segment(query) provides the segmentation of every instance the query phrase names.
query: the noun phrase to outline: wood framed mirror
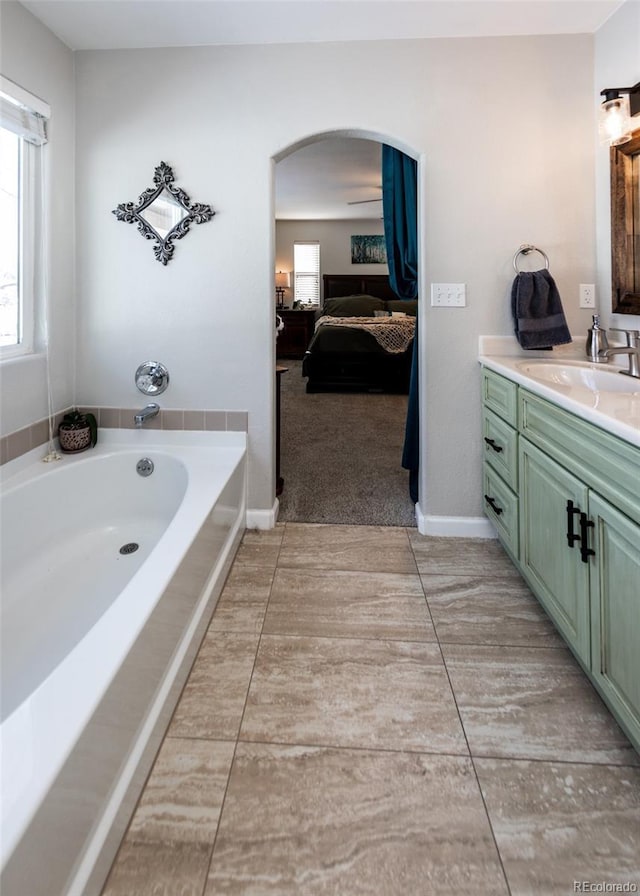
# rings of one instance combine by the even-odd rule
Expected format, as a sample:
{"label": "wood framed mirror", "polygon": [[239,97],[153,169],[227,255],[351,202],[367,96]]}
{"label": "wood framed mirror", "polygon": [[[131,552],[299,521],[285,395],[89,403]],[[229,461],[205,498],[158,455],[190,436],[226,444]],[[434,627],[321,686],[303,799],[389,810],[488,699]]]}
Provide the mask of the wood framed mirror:
{"label": "wood framed mirror", "polygon": [[626,143],[610,148],[611,196],[612,307],[613,313],[640,315],[640,129],[633,131],[632,139]]}

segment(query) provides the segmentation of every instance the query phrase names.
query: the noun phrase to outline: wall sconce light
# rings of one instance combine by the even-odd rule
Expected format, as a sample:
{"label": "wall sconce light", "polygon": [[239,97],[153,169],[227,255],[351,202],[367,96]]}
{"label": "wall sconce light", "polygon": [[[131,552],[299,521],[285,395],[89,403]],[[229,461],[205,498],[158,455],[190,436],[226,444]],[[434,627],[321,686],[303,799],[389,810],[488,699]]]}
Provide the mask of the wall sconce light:
{"label": "wall sconce light", "polygon": [[275,273],[275,280],[277,303],[277,308],[283,308],[284,304],[284,290],[291,287],[290,276],[290,272],[279,271]]}
{"label": "wall sconce light", "polygon": [[[613,147],[630,141],[633,128],[632,117],[640,114],[640,81],[632,87],[608,88],[601,91],[601,95],[605,98],[600,108],[599,121],[599,131],[602,141]],[[640,126],[640,118],[637,125]]]}

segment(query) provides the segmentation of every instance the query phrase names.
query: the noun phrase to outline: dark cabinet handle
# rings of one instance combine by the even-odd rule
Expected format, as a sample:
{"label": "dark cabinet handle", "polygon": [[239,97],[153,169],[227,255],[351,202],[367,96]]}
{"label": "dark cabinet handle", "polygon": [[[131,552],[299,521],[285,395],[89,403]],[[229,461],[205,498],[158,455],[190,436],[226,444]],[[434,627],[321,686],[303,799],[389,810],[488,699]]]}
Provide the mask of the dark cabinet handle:
{"label": "dark cabinet handle", "polygon": [[588,564],[590,556],[595,556],[595,550],[588,547],[588,529],[596,527],[595,526],[594,522],[588,519],[586,513],[581,513],[580,516],[581,544],[581,561]]}
{"label": "dark cabinet handle", "polygon": [[503,449],[501,446],[497,445],[494,439],[488,437],[484,437],[484,441],[495,451],[499,453],[503,451]]}
{"label": "dark cabinet handle", "polygon": [[494,499],[490,496],[485,494],[484,496],[486,501],[496,514],[499,515],[503,513],[503,509],[496,504]]}
{"label": "dark cabinet handle", "polygon": [[567,517],[567,532],[566,534],[568,546],[572,548],[575,542],[581,540],[581,536],[573,532],[573,514],[580,514],[580,509],[574,505],[572,501],[568,500],[566,505]]}

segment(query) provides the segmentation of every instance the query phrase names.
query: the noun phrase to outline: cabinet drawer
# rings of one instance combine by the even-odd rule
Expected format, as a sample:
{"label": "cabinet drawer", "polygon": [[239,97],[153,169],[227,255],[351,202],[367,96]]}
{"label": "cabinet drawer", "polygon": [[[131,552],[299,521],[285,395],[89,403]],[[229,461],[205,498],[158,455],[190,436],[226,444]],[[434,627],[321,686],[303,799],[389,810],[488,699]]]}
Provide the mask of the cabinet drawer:
{"label": "cabinet drawer", "polygon": [[517,432],[503,420],[489,410],[484,410],[483,421],[484,460],[498,472],[501,477],[513,490],[517,492]]}
{"label": "cabinet drawer", "polygon": [[517,384],[486,368],[482,370],[482,392],[484,405],[515,428],[517,424]]}
{"label": "cabinet drawer", "polygon": [[616,437],[594,425],[521,388],[520,393],[520,433],[530,441],[579,477],[636,522],[640,522],[640,493],[637,486],[640,481],[640,449]]}
{"label": "cabinet drawer", "polygon": [[516,495],[488,463],[485,463],[483,473],[484,501],[485,513],[495,526],[502,542],[514,558],[518,559],[518,499]]}

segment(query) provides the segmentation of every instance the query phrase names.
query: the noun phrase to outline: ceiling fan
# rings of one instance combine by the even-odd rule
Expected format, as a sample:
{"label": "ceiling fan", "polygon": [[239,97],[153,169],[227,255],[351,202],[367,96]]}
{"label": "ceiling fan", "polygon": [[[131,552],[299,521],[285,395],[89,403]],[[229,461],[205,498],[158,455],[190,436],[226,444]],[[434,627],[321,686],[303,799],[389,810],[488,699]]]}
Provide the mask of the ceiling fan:
{"label": "ceiling fan", "polygon": [[[375,202],[381,202],[383,198],[381,195],[379,198],[363,200],[349,201],[346,203],[349,205],[363,204]],[[382,190],[382,185],[375,188],[381,190]]]}

